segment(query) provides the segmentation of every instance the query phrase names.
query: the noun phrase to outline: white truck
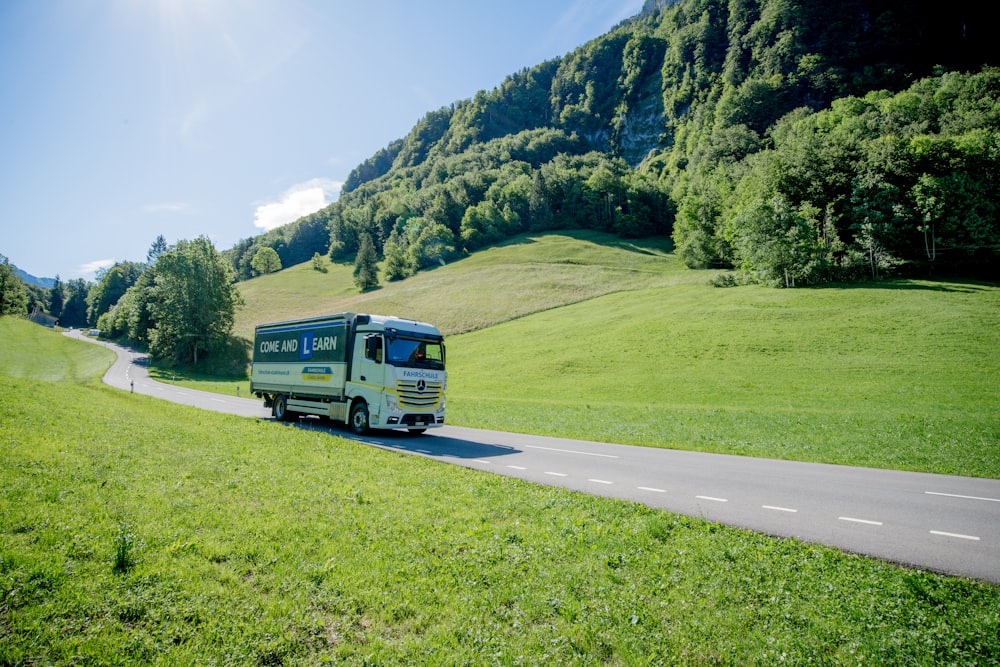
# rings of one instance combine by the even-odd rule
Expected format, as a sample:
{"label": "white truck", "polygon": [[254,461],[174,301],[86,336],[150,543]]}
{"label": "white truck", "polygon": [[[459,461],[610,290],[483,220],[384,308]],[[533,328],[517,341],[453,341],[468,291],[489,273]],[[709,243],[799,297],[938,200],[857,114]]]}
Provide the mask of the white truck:
{"label": "white truck", "polygon": [[348,313],[256,325],[251,372],[251,392],[264,400],[277,420],[290,420],[294,413],[316,415],[347,423],[354,433],[362,434],[371,429],[406,429],[416,434],[444,424],[446,379],[444,339],[440,332],[429,324],[388,316]]}

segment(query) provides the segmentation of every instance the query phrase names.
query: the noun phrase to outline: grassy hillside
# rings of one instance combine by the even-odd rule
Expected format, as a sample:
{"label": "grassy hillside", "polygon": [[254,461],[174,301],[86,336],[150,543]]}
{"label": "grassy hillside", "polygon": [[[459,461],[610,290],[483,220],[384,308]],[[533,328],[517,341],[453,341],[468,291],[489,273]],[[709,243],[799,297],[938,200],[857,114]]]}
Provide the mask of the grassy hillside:
{"label": "grassy hillside", "polygon": [[1000,289],[990,285],[911,281],[813,289],[713,288],[707,284],[712,273],[682,269],[668,246],[630,243],[594,233],[526,237],[361,296],[352,289],[349,266],[321,274],[304,265],[241,285],[249,305],[240,316],[241,331],[248,336],[253,322],[348,310],[394,314],[437,323],[449,334],[449,422],[456,424],[654,446],[1000,478]]}
{"label": "grassy hillside", "polygon": [[434,323],[447,335],[484,328],[519,317],[614,292],[686,282],[707,280],[711,273],[685,270],[673,254],[669,242],[661,239],[641,242],[625,242],[615,237],[594,232],[577,232],[562,234],[522,236],[449,265],[421,273],[407,280],[387,283],[370,292],[359,294],[352,280],[352,265],[333,265],[327,274],[314,270],[309,262],[239,284],[247,306],[237,315],[236,334],[251,339],[256,323],[340,312],[365,312],[395,315]]}
{"label": "grassy hillside", "polygon": [[[605,498],[591,497],[373,448],[321,432],[202,411],[97,385],[15,378],[0,372],[0,664],[105,665],[156,664],[280,665],[351,664],[741,664],[995,664],[1000,651],[1000,587],[906,569],[789,539],[777,539]],[[43,333],[18,329],[15,338]]]}
{"label": "grassy hillside", "polygon": [[778,290],[763,288],[715,289],[701,285],[682,285],[611,295],[450,339],[449,345],[449,417],[452,422],[492,428],[694,450],[1000,478],[1000,288],[920,282],[898,282],[890,285],[848,289]]}
{"label": "grassy hillside", "polygon": [[23,319],[8,316],[0,317],[0,373],[12,376],[57,381],[81,381],[89,379],[99,379],[115,360],[114,353],[101,346],[87,345],[82,350],[80,344],[68,339],[56,331],[42,327]]}

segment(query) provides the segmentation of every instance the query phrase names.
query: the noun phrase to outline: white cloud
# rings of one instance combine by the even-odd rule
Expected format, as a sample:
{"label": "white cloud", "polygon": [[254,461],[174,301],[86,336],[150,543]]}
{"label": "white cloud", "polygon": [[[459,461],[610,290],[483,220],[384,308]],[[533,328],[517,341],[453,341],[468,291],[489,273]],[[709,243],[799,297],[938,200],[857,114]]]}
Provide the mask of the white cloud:
{"label": "white cloud", "polygon": [[92,261],[79,266],[78,271],[79,274],[86,279],[92,279],[99,270],[109,268],[115,264],[115,260],[111,259],[101,259]]}
{"label": "white cloud", "polygon": [[336,200],[343,184],[329,179],[314,179],[291,187],[281,195],[278,201],[257,205],[254,216],[254,226],[264,230],[270,230],[288,223],[321,209]]}

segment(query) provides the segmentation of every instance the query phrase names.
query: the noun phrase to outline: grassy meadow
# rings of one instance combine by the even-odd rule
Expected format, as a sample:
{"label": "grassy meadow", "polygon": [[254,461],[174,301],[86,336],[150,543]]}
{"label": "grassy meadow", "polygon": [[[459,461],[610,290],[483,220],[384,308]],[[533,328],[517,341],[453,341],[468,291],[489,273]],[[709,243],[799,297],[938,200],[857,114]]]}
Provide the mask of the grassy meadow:
{"label": "grassy meadow", "polygon": [[41,380],[78,382],[99,379],[115,361],[115,353],[101,346],[89,345],[81,348],[80,344],[61,335],[36,335],[40,327],[26,320],[10,317],[0,317],[0,374]]}
{"label": "grassy meadow", "polygon": [[352,265],[333,264],[326,273],[314,270],[309,262],[238,284],[247,306],[236,315],[235,334],[251,340],[256,323],[343,312],[390,314],[433,323],[447,335],[482,329],[510,320],[614,292],[683,283],[707,281],[714,273],[685,270],[673,253],[669,240],[661,239],[630,243],[609,235],[590,232],[522,236],[474,254],[452,264],[420,273],[405,280],[386,283],[372,291],[359,294],[353,283]]}
{"label": "grassy meadow", "polygon": [[[906,568],[788,539],[777,539],[619,501],[550,488],[366,446],[329,432],[206,412],[103,386],[97,380],[104,366],[83,361],[96,347],[32,325],[0,319],[7,342],[0,357],[0,665],[303,665],[776,664],[1000,664],[1000,587]],[[94,373],[43,381],[20,372],[26,364],[43,376],[68,364]],[[21,364],[7,350],[63,348],[62,354]]]}
{"label": "grassy meadow", "polygon": [[1000,478],[1000,288],[901,281],[882,287],[776,290],[764,288],[714,289],[696,284],[611,295],[450,339],[449,349],[449,421],[483,427],[635,444],[766,457]]}
{"label": "grassy meadow", "polygon": [[[665,242],[629,242],[596,233],[584,232],[521,237],[454,263],[361,295],[352,287],[350,266],[334,266],[324,275],[307,263],[239,285],[248,303],[236,322],[240,334],[251,338],[254,323],[341,311],[385,313],[436,323],[448,335],[449,419],[452,424],[635,444],[757,456],[1000,478],[1000,288],[988,285],[924,281],[893,281],[873,284],[785,290],[753,287],[718,289],[707,284],[714,272],[684,270]],[[234,385],[221,385],[216,390],[235,394]]]}

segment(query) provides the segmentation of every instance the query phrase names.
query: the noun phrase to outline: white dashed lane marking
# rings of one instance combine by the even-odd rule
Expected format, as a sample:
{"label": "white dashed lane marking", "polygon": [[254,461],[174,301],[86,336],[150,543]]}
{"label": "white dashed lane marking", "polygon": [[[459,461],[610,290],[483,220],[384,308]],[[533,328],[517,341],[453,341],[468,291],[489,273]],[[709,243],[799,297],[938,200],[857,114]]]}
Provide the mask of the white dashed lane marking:
{"label": "white dashed lane marking", "polygon": [[884,522],[863,519],[850,517],[845,517],[841,516],[843,517],[838,517],[838,520],[848,522],[877,526],[882,526]]}
{"label": "white dashed lane marking", "polygon": [[762,505],[762,509],[785,512],[790,513],[797,513],[798,511],[797,509],[787,508],[778,506],[766,505]]}
{"label": "white dashed lane marking", "polygon": [[[938,492],[926,491],[927,495],[947,497],[969,500],[992,502],[1000,502],[1000,498],[991,498]],[[944,531],[930,530],[930,534],[940,537],[978,542],[982,539],[978,536]],[[566,453],[608,458],[620,458],[616,456],[591,453],[571,450],[534,446],[529,445],[528,448]],[[885,524],[881,521],[845,516],[838,516],[837,520],[846,522],[879,527]],[[765,504],[760,506],[763,510],[793,514],[798,513],[798,509],[782,506]],[[719,503],[728,503],[730,499],[713,496],[695,495],[696,499]],[[638,485],[637,490],[653,493],[661,494],[668,493],[665,489]],[[596,478],[588,478],[587,481],[594,484],[609,485],[614,485],[613,481]],[[544,475],[562,478],[568,478],[569,474],[553,471],[543,471]],[[526,467],[514,465],[507,465],[508,470],[527,471]],[[492,461],[485,459],[473,459],[474,462],[492,465]],[[425,450],[415,450],[423,454],[432,454],[432,452]]]}
{"label": "white dashed lane marking", "polygon": [[571,450],[530,445],[524,445],[524,449],[532,449],[549,451],[574,454],[588,456],[603,458],[617,459],[620,458],[619,456],[599,453],[594,453],[575,450]]}
{"label": "white dashed lane marking", "polygon": [[962,499],[974,500],[992,502],[1000,502],[1000,498],[981,497],[964,495],[929,491],[925,491],[925,495],[930,495],[948,497]]}
{"label": "white dashed lane marking", "polygon": [[953,533],[933,530],[931,530],[929,534],[946,537],[974,541],[980,541],[980,537],[976,536]]}

